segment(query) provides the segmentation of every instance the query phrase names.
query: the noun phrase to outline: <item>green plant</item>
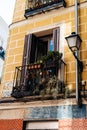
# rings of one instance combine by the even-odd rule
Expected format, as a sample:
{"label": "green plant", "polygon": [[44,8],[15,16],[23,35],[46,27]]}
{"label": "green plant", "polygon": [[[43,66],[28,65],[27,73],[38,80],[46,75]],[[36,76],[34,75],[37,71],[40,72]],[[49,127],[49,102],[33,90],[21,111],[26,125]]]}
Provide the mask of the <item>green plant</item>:
{"label": "green plant", "polygon": [[58,60],[62,58],[62,53],[60,53],[57,51],[49,51],[48,50],[47,55],[42,56],[40,60],[43,62],[41,63],[44,63],[50,60],[50,59],[54,60]]}

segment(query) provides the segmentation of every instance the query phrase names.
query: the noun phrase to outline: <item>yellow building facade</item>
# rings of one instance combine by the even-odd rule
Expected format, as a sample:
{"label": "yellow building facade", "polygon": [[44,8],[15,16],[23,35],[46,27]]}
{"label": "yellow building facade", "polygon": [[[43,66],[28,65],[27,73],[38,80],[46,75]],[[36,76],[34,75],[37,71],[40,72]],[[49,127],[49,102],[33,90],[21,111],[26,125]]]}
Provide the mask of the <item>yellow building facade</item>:
{"label": "yellow building facade", "polygon": [[[9,36],[7,49],[2,80],[0,86],[0,98],[1,96],[0,102],[1,102],[0,106],[0,110],[2,113],[0,117],[0,126],[1,130],[21,130],[38,129],[63,130],[61,129],[66,130],[64,129],[70,130],[74,129],[75,130],[80,130],[78,129],[86,130],[87,128],[87,114],[86,116],[87,110],[87,105],[86,98],[83,98],[87,96],[86,95],[86,88],[87,88],[86,84],[82,86],[81,90],[83,90],[85,86],[85,91],[81,91],[82,108],[78,107],[75,96],[76,86],[76,60],[69,48],[65,39],[65,37],[76,31],[76,27],[75,6],[75,1],[66,0],[64,5],[60,2],[62,1],[56,1],[62,4],[60,4],[56,6],[58,7],[53,9],[34,14],[29,16],[29,13],[25,13],[26,8],[26,0],[16,0],[15,5],[13,18],[12,23],[10,26]],[[63,54],[62,58],[65,64],[65,69],[63,74],[65,83],[65,87],[69,89],[69,92],[74,92],[74,97],[73,99],[73,94],[71,98],[62,97],[62,99],[45,100],[40,99],[35,101],[33,100],[30,101],[30,96],[26,97],[19,98],[15,98],[11,96],[13,88],[14,77],[15,73],[15,67],[20,66],[22,66],[23,52],[24,48],[25,36],[29,34],[33,34],[38,37],[41,37],[45,35],[51,34],[55,28],[60,28],[59,47],[59,51],[63,53]],[[82,40],[81,46],[79,52],[79,57],[80,59],[83,63],[83,72],[81,73],[82,77],[81,82],[81,84],[83,80],[83,83],[87,82],[87,27],[87,21],[86,23],[87,15],[87,1],[85,0],[78,0],[78,33]],[[2,125],[2,122],[4,122],[5,126]],[[27,15],[27,19],[25,16],[23,15]],[[41,127],[37,127],[39,126],[43,126],[43,128]]]}

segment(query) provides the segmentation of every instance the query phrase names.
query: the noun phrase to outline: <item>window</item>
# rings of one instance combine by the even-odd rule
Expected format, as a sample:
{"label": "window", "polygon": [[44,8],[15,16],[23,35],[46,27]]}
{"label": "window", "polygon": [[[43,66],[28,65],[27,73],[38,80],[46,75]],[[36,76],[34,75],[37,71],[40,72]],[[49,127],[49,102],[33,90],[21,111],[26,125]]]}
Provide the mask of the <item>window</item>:
{"label": "window", "polygon": [[[35,63],[39,61],[40,61],[41,57],[48,54],[46,53],[49,51],[59,51],[60,45],[60,29],[59,27],[54,29],[53,29],[49,31],[48,30],[49,33],[46,32],[48,31],[43,32],[42,33],[38,35],[39,34],[34,35],[36,34],[30,34],[25,37],[24,53],[23,58],[23,62],[22,64],[23,66]],[[56,64],[51,62],[47,63],[47,64],[45,68],[46,68],[48,69],[44,69],[43,75],[41,76],[39,72],[40,70],[41,72],[41,68],[38,69],[36,73],[36,70],[31,70],[33,69],[31,68],[35,66],[31,66],[27,67],[30,69],[26,70],[28,68],[26,68],[23,70],[21,83],[24,84],[24,83],[27,84],[23,86],[27,86],[26,89],[26,90],[31,92],[32,93],[33,93],[36,86],[36,85],[34,84],[38,84],[37,86],[39,87],[38,89],[40,90],[41,87],[41,92],[44,87],[42,87],[44,86],[39,84],[39,83],[40,79],[42,81],[44,76],[47,80],[47,78],[49,79],[49,83],[50,83],[52,79],[53,80],[55,79],[57,82],[57,78],[60,77],[62,81],[63,77],[62,75],[61,77],[61,69],[63,70],[64,65],[60,70],[60,72],[58,69],[59,67],[58,65],[54,65]],[[29,75],[26,77],[31,77],[27,79],[29,80],[27,80],[25,79],[26,75]],[[46,78],[46,73],[48,73],[49,77]],[[62,92],[62,88],[61,90],[58,91]],[[37,79],[35,79],[38,78],[39,81],[37,81]],[[33,77],[37,77],[35,78],[31,78]],[[36,91],[35,89],[35,93],[36,95]],[[63,71],[62,74],[63,76]],[[59,72],[58,74],[58,70]]]}
{"label": "window", "polygon": [[49,50],[52,51],[54,50],[54,46],[53,41],[51,38],[49,41]]}
{"label": "window", "polygon": [[60,29],[59,27],[57,28],[52,30],[52,29],[49,31],[44,33],[44,32],[40,35],[42,36],[37,36],[37,34],[35,35],[36,34],[32,34],[26,35],[25,40],[24,50],[23,61],[22,65],[26,65],[30,63],[33,63],[39,60],[40,60],[41,56],[47,54],[47,51],[51,50],[49,51],[51,51],[55,50],[53,51],[59,51],[59,48],[60,44],[59,46],[60,38]]}
{"label": "window", "polygon": [[27,121],[29,122],[24,122],[24,126],[23,130],[58,130],[58,121],[37,121],[33,122],[35,121],[31,122]]}

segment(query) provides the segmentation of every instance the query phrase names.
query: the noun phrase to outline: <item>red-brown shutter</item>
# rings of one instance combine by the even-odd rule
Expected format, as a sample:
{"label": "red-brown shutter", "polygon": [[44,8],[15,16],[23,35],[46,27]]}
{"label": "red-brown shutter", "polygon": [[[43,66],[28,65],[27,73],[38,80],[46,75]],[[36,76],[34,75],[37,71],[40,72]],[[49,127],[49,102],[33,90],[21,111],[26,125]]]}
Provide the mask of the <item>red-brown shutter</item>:
{"label": "red-brown shutter", "polygon": [[26,35],[25,38],[24,48],[23,55],[22,66],[21,77],[20,82],[21,86],[21,90],[25,90],[26,88],[25,89],[26,85],[26,79],[27,67],[24,67],[29,64],[30,58],[31,45],[32,41],[32,34],[28,34],[30,35]]}
{"label": "red-brown shutter", "polygon": [[32,34],[32,42],[30,52],[30,56],[29,63],[33,63],[37,60],[35,59],[36,57],[35,58],[36,54],[36,49],[37,41],[37,37],[36,36]]}
{"label": "red-brown shutter", "polygon": [[[59,50],[60,46],[60,43],[61,45],[60,40],[60,27],[56,28],[53,30],[53,39],[54,47],[54,51],[61,51]],[[58,72],[58,79],[62,80],[63,82],[64,78],[64,64],[61,62],[60,68]]]}
{"label": "red-brown shutter", "polygon": [[30,35],[26,35],[25,38],[24,48],[23,55],[22,66],[29,64],[30,58],[31,45],[32,41],[32,34],[28,34]]}
{"label": "red-brown shutter", "polygon": [[54,47],[54,51],[59,51],[59,47],[60,37],[60,27],[53,29],[53,41]]}

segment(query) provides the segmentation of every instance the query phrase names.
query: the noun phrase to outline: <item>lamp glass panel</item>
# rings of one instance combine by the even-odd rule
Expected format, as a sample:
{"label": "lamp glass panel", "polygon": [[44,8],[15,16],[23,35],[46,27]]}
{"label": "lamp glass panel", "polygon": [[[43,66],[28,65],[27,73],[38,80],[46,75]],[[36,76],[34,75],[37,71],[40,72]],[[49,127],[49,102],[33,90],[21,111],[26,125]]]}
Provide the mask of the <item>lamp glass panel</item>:
{"label": "lamp glass panel", "polygon": [[70,37],[66,39],[68,40],[67,41],[70,48],[72,48],[76,46],[76,42],[77,40],[76,39],[78,38],[74,37]]}

